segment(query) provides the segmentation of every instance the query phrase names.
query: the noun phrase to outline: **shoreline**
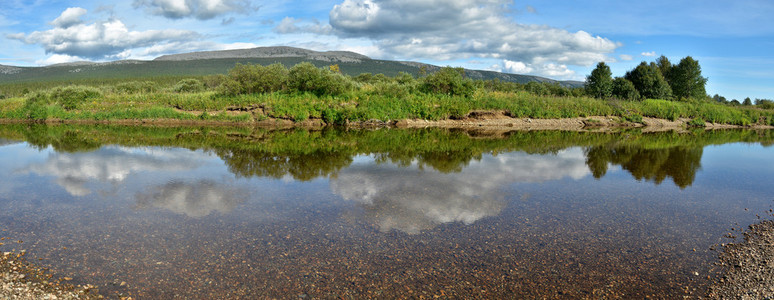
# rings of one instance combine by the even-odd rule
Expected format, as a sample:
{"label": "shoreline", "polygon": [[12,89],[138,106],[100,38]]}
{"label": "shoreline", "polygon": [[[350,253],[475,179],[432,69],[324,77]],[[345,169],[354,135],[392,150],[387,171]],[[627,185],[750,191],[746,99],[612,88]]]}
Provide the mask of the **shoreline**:
{"label": "shoreline", "polygon": [[392,120],[388,121],[376,120],[348,122],[342,125],[328,124],[321,119],[312,118],[298,122],[288,119],[271,118],[244,122],[200,120],[162,119],[146,119],[138,120],[130,119],[108,120],[73,120],[51,119],[39,122],[15,119],[0,119],[0,124],[11,124],[40,123],[52,125],[61,124],[155,126],[250,126],[281,129],[294,128],[318,129],[330,126],[342,126],[346,128],[362,129],[383,128],[437,128],[506,131],[559,130],[565,131],[626,129],[637,128],[647,132],[682,130],[690,128],[702,128],[707,130],[724,129],[774,129],[774,126],[757,124],[747,125],[720,124],[707,122],[702,126],[689,126],[690,118],[683,118],[672,121],[665,119],[643,117],[641,122],[631,122],[616,116],[596,116],[569,118],[548,119],[516,118],[511,117],[502,111],[473,111],[463,118],[436,120],[412,119]]}

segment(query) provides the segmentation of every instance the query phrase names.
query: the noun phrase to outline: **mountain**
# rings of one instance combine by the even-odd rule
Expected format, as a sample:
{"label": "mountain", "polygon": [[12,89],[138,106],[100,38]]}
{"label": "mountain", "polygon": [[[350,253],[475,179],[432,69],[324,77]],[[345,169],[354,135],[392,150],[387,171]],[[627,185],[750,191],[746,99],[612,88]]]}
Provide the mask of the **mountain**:
{"label": "mountain", "polygon": [[[281,63],[289,67],[302,62],[310,62],[319,67],[338,64],[343,73],[354,76],[363,73],[382,73],[388,76],[396,76],[400,71],[418,76],[423,68],[430,73],[441,68],[437,66],[415,62],[383,60],[372,59],[364,55],[346,51],[334,51],[322,52],[290,47],[260,47],[248,49],[196,52],[161,56],[151,61],[133,60],[124,60],[98,63],[94,62],[79,62],[53,65],[41,67],[17,67],[0,65],[0,84],[46,81],[73,82],[82,80],[136,78],[166,76],[197,76],[219,74],[225,74],[238,63],[245,64],[265,64]],[[583,82],[575,81],[558,81],[542,77],[477,70],[466,70],[466,75],[473,79],[487,80],[496,78],[505,81],[524,83],[532,81],[557,83],[569,87],[583,86]]]}

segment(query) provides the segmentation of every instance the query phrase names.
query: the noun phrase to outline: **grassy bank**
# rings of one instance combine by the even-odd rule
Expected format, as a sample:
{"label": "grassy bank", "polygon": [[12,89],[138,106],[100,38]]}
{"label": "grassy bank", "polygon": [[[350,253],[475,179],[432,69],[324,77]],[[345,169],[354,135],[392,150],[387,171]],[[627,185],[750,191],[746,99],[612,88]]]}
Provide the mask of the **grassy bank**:
{"label": "grassy bank", "polygon": [[604,100],[584,96],[582,89],[572,89],[551,84],[531,82],[527,84],[493,81],[475,81],[465,78],[459,69],[446,68],[436,73],[417,79],[407,74],[390,77],[368,74],[352,77],[341,75],[332,68],[319,68],[301,64],[289,69],[279,66],[238,66],[227,75],[186,78],[144,78],[131,81],[105,81],[87,80],[73,84],[20,84],[0,86],[0,91],[7,91],[0,103],[0,119],[25,121],[78,120],[103,121],[138,120],[162,120],[203,121],[248,124],[270,119],[280,119],[298,122],[316,118],[327,124],[341,124],[374,120],[391,121],[406,119],[440,120],[466,118],[471,111],[491,110],[504,111],[508,116],[517,118],[552,119],[594,116],[616,116],[627,122],[642,122],[642,116],[672,120],[683,118],[691,119],[690,125],[703,126],[705,122],[736,125],[774,125],[774,110],[751,106],[736,106],[703,100],[677,101],[650,99],[639,101]]}

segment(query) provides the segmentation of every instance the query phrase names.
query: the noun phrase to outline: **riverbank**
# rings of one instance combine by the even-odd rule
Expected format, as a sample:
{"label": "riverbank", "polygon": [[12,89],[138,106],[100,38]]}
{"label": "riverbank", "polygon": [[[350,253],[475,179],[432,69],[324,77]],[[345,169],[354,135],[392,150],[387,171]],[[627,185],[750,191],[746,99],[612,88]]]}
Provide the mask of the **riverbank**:
{"label": "riverbank", "polygon": [[730,243],[723,246],[723,250],[719,257],[718,265],[722,273],[716,284],[711,287],[709,297],[717,299],[774,299],[774,220],[766,220],[749,226],[743,234],[743,240],[735,243]]}
{"label": "riverbank", "polygon": [[[434,128],[467,129],[499,131],[560,130],[570,131],[587,130],[605,130],[639,128],[646,132],[652,132],[676,130],[682,130],[690,128],[702,128],[710,130],[721,129],[774,129],[774,126],[761,124],[739,125],[707,122],[697,126],[690,118],[681,118],[674,120],[646,117],[642,117],[640,122],[635,122],[616,116],[595,116],[585,117],[541,119],[537,118],[516,118],[509,116],[507,112],[494,110],[474,111],[460,118],[438,120],[408,119],[385,121],[378,120],[358,121],[348,121],[338,126],[349,128]],[[78,124],[83,125],[96,124],[129,125],[182,126],[254,126],[266,128],[304,128],[309,129],[322,128],[335,125],[330,124],[319,118],[311,118],[296,122],[290,119],[282,118],[262,118],[258,120],[232,121],[192,119],[155,119],[118,119],[114,120],[60,119],[49,119],[34,123],[59,124]],[[29,120],[9,119],[0,119],[0,124],[10,124],[29,123]]]}
{"label": "riverbank", "polygon": [[17,252],[3,252],[0,256],[0,299],[18,299],[22,300],[57,299],[102,299],[103,297],[96,291],[94,286],[88,284],[83,286],[69,284],[65,282],[70,278],[54,279],[45,270],[25,260],[26,251],[21,251]]}

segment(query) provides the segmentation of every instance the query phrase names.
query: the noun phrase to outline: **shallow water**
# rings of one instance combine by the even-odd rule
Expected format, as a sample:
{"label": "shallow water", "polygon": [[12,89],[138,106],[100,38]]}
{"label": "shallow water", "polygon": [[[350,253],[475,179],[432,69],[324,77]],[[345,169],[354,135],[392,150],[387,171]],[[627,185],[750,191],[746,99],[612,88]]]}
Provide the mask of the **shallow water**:
{"label": "shallow water", "polygon": [[725,241],[728,230],[753,224],[774,205],[774,134],[769,131],[743,131],[643,133],[637,132],[605,133],[537,132],[490,133],[441,130],[282,131],[218,128],[142,128],[99,126],[13,126],[0,126],[0,196],[0,236],[23,241],[0,246],[1,250],[23,249],[59,277],[73,277],[72,283],[94,283],[105,295],[147,298],[377,297],[381,298],[450,296],[485,297],[513,297],[676,296],[704,292],[712,277],[717,253],[710,248]]}

